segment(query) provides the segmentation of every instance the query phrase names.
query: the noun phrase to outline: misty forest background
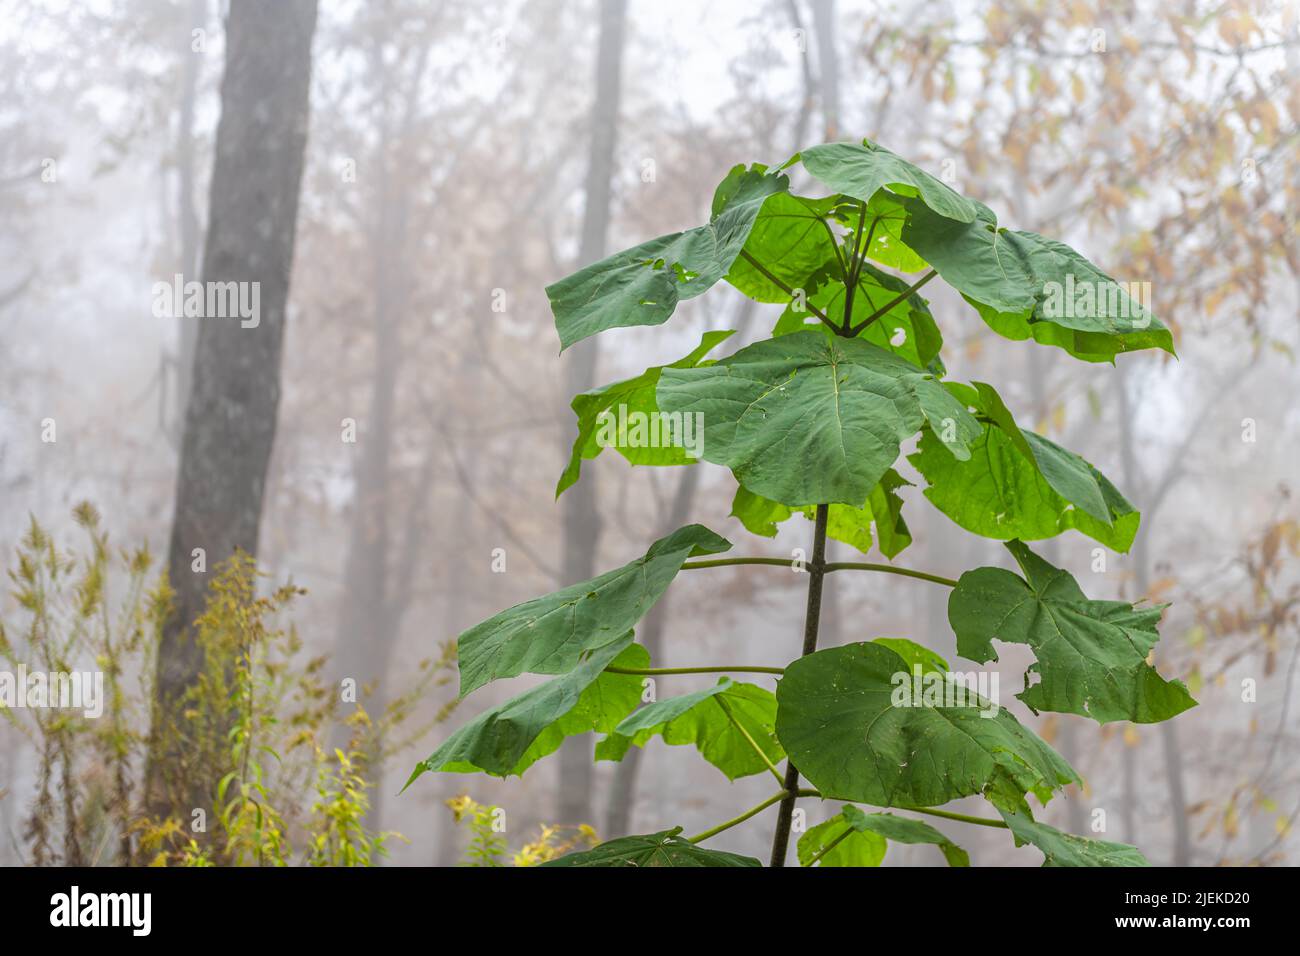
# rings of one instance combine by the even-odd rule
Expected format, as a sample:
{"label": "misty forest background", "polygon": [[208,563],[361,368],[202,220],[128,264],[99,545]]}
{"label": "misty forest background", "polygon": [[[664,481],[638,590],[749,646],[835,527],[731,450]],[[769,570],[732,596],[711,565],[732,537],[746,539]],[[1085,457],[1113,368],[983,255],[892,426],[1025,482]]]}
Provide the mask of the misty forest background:
{"label": "misty forest background", "polygon": [[[953,378],[996,381],[1019,419],[1095,462],[1143,512],[1138,545],[1096,567],[1092,542],[1071,531],[1039,548],[1098,598],[1171,602],[1158,652],[1161,673],[1186,680],[1201,706],[1165,725],[1140,727],[1030,714],[1016,701],[1028,649],[1001,647],[1002,701],[1060,751],[1088,781],[1041,815],[1060,828],[1140,845],[1156,864],[1299,863],[1300,725],[1295,699],[1300,508],[1295,497],[1300,286],[1300,43],[1295,2],[723,0],[371,0],[271,3],[227,29],[215,0],[0,0],[0,543],[11,556],[35,516],[57,541],[83,547],[71,511],[90,500],[114,546],[152,545],[155,575],[171,565],[181,615],[201,607],[203,577],[176,581],[172,523],[209,533],[209,561],[255,546],[266,589],[287,579],[308,591],[286,613],[329,679],[370,682],[363,703],[373,715],[404,695],[461,630],[501,609],[632,560],[658,535],[695,520],[734,540],[737,553],[786,556],[812,539],[810,522],[788,521],[776,540],[753,539],[728,514],[733,483],[719,468],[633,469],[615,454],[587,463],[581,484],[553,500],[574,433],[570,395],[685,355],[705,328],[739,329],[736,346],[766,336],[779,311],[726,291],[684,304],[664,330],[622,330],[559,353],[543,287],[581,265],[644,239],[705,222],[714,186],[736,162],[779,163],[812,142],[871,137],[990,205],[1007,225],[1063,238],[1122,281],[1150,281],[1155,312],[1173,329],[1181,361],[1144,352],[1092,367],[1045,346],[1000,341],[951,289],[927,286]],[[431,774],[397,797],[411,767],[456,725],[534,679],[482,689],[444,723],[456,682],[427,681],[409,707],[413,736],[370,765],[368,826],[404,835],[388,845],[395,864],[456,863],[468,838],[444,803],[461,793],[505,808],[512,848],[545,823],[589,823],[605,838],[680,824],[690,833],[735,814],[771,789],[760,777],[729,784],[712,768],[657,740],[619,764],[590,765],[590,735],[513,780]],[[799,646],[806,579],[779,569],[737,568],[681,577],[640,630],[658,667],[734,659],[779,664]],[[829,583],[821,644],[906,635],[954,657],[944,591],[894,577],[861,576]],[[260,329],[199,333],[202,320],[155,317],[152,283],[238,273],[251,260],[262,280]],[[0,864],[32,862],[32,805],[48,760],[21,727],[0,721]],[[946,575],[1008,560],[999,544],[961,532],[912,488],[903,491],[914,541],[903,563]],[[982,863],[1035,863],[1002,835],[940,822]],[[76,815],[91,804],[94,754],[67,769]],[[765,856],[766,828],[729,830],[717,848]],[[6,592],[0,606],[11,636],[24,628],[21,602]],[[886,863],[938,863],[926,848],[898,846]],[[154,799],[136,761],[132,805]],[[185,678],[182,653],[154,692]],[[660,696],[695,687],[687,678],[665,678]],[[175,629],[163,631],[160,654],[179,654]],[[832,541],[830,560],[851,560],[850,548]]]}

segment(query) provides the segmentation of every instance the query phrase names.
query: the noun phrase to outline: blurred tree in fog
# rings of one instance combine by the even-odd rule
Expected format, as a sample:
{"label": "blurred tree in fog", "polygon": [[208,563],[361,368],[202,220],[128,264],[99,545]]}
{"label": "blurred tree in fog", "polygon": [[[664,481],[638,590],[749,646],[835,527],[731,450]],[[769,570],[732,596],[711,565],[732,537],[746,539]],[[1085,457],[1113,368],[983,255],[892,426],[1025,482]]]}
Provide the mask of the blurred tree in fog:
{"label": "blurred tree in fog", "polygon": [[[290,0],[270,6],[251,0],[233,0],[226,21],[226,66],[222,84],[222,111],[215,144],[207,234],[203,252],[202,281],[258,285],[260,313],[247,327],[242,319],[206,317],[195,344],[192,390],[187,399],[168,564],[175,606],[158,651],[156,720],[182,725],[181,701],[202,670],[202,655],[190,628],[204,606],[209,575],[238,549],[256,557],[265,479],[278,417],[281,355],[308,120],[308,92],[317,0]],[[175,794],[168,793],[170,753],[154,753],[149,774],[150,799],[162,816],[174,810]],[[216,780],[189,779],[177,815],[186,819],[190,807],[205,805]]]}

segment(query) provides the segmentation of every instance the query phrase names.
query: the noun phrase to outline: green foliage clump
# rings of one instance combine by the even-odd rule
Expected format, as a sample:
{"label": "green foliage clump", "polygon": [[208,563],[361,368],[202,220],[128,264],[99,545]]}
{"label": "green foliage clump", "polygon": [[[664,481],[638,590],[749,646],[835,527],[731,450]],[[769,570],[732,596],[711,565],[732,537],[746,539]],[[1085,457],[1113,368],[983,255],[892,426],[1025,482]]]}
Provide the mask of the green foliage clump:
{"label": "green foliage clump", "polygon": [[[1146,862],[1134,848],[1061,833],[1033,818],[1029,796],[1044,804],[1081,778],[1048,744],[929,649],[907,640],[882,638],[824,650],[816,647],[822,589],[832,571],[883,572],[946,587],[958,653],[978,664],[998,660],[994,642],[1023,644],[1035,655],[1019,698],[1030,710],[1143,723],[1167,720],[1195,705],[1184,684],[1161,677],[1149,661],[1163,608],[1090,599],[1072,576],[1035,555],[1027,543],[1075,530],[1117,551],[1128,552],[1139,529],[1140,513],[1091,462],[1022,426],[991,384],[949,381],[942,357],[944,330],[919,290],[941,277],[998,336],[1055,347],[1084,362],[1111,362],[1121,353],[1153,347],[1173,353],[1172,334],[1138,297],[1064,243],[1002,226],[994,212],[876,143],[814,145],[778,168],[735,166],[716,189],[708,224],[641,243],[561,279],[547,289],[562,348],[610,329],[664,324],[678,305],[725,281],[751,300],[785,306],[769,337],[720,357],[713,354],[732,333],[711,329],[688,356],[573,398],[578,433],[556,495],[579,481],[582,463],[612,447],[634,465],[691,466],[702,460],[727,468],[736,482],[732,513],[750,532],[769,537],[798,511],[815,522],[809,560],[722,556],[733,544],[698,524],[677,530],[623,567],[506,610],[458,638],[462,695],[502,677],[534,672],[553,679],[476,717],[415,767],[410,783],[427,771],[521,774],[570,735],[599,731],[596,758],[614,760],[654,738],[695,748],[729,779],[770,772],[780,789],[757,807],[691,838],[674,829],[619,839],[555,863],[566,865],[675,866],[758,865],[698,844],[779,804],[770,862],[784,866],[795,802],[806,796],[848,804],[798,842],[804,865],[879,865],[888,842],[935,844],[952,865],[965,865],[967,854],[932,827],[910,817],[861,811],[858,803],[1007,829],[1017,845],[1034,844],[1050,865],[1129,865]],[[793,565],[809,577],[802,655],[783,669],[751,665],[653,668],[634,630],[680,572],[722,565]],[[929,502],[963,531],[1004,542],[1021,571],[979,567],[955,579],[891,563],[911,543],[901,491],[911,484],[898,470],[906,447]],[[640,708],[639,677],[682,673],[771,674],[776,690],[732,680]],[[828,537],[869,553],[875,542],[889,563],[825,561]],[[1002,819],[955,814],[941,805],[970,795],[984,798]],[[797,164],[830,195],[796,196],[787,171]]]}
{"label": "green foliage clump", "polygon": [[[418,678],[374,719],[358,704],[344,716],[323,677],[325,657],[307,657],[295,627],[280,625],[304,590],[287,584],[262,594],[256,561],[240,552],[215,570],[204,610],[192,632],[203,662],[199,678],[187,691],[175,723],[161,723],[155,697],[156,652],[172,601],[165,575],[155,575],[148,549],[114,550],[93,506],[80,505],[73,515],[90,543],[84,555],[61,548],[34,518],[19,545],[10,578],[22,623],[0,621],[0,663],[46,673],[103,673],[102,713],[88,717],[81,709],[53,707],[0,708],[0,715],[26,737],[36,757],[36,788],[23,831],[27,862],[35,865],[264,866],[369,866],[383,857],[394,834],[374,831],[367,820],[376,766],[451,712],[448,706],[421,727],[412,722],[415,702],[450,679],[455,653],[448,645],[436,660],[422,662]],[[164,750],[175,759],[163,777],[147,781],[150,755]],[[193,796],[193,780],[218,780],[214,793]],[[344,746],[330,747],[329,738],[346,736]]]}

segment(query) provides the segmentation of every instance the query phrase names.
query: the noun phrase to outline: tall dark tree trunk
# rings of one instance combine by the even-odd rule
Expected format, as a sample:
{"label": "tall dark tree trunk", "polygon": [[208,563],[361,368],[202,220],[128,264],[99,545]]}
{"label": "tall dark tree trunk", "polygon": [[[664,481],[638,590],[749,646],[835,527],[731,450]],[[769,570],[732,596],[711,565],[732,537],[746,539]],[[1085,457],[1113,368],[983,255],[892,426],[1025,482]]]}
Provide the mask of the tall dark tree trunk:
{"label": "tall dark tree trunk", "polygon": [[[192,30],[207,27],[207,0],[190,0],[187,29],[184,34],[181,103],[178,124],[176,155],[178,190],[178,216],[180,228],[180,271],[188,281],[199,266],[200,224],[195,198],[196,166],[194,154],[194,118],[202,53],[193,50]],[[192,385],[192,376],[199,320],[181,315],[179,321],[179,343],[176,359],[177,367],[175,404],[177,424],[185,421],[185,411]]]}
{"label": "tall dark tree trunk", "polygon": [[[157,659],[157,721],[180,724],[179,703],[200,672],[203,661],[190,629],[204,604],[209,575],[237,549],[256,555],[266,473],[275,432],[280,386],[281,354],[301,176],[307,132],[311,45],[317,14],[316,0],[232,0],[226,24],[226,61],[222,87],[222,112],[217,132],[202,277],[205,282],[257,283],[260,310],[255,327],[236,318],[207,317],[201,323],[195,350],[192,390],[187,403],[167,568],[175,595],[174,612],[164,630]],[[152,751],[148,773],[149,801],[154,812],[188,814],[193,807],[208,807],[215,781],[191,779],[184,783],[190,803],[172,807],[163,785],[180,758],[175,746]],[[205,572],[192,571],[195,549],[204,549]]]}
{"label": "tall dark tree trunk", "polygon": [[[595,101],[592,116],[589,160],[586,178],[585,203],[580,254],[581,266],[605,257],[610,216],[614,151],[617,134],[627,2],[623,0],[605,0],[600,5],[599,44],[595,77]],[[562,572],[564,585],[574,583],[593,577],[601,526],[595,491],[594,475],[589,475],[562,496],[563,543]],[[558,822],[569,824],[591,822],[592,742],[588,736],[568,739],[559,754]],[[594,386],[598,349],[594,337],[572,347],[567,355],[566,384],[569,395],[584,391]]]}

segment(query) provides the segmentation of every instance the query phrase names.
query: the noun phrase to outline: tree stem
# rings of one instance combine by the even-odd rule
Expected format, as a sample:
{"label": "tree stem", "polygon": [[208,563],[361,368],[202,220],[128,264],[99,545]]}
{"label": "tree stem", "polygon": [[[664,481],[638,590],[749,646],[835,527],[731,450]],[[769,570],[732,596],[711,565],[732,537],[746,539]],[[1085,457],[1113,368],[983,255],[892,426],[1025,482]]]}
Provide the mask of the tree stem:
{"label": "tree stem", "polygon": [[[823,582],[826,570],[825,555],[829,506],[825,504],[817,505],[813,553],[809,568],[810,575],[805,623],[805,632],[801,656],[806,656],[816,651],[820,614]],[[788,757],[785,780],[785,793],[780,805],[776,830],[774,835],[770,867],[784,867],[787,852],[793,811],[798,794],[799,771]]]}

